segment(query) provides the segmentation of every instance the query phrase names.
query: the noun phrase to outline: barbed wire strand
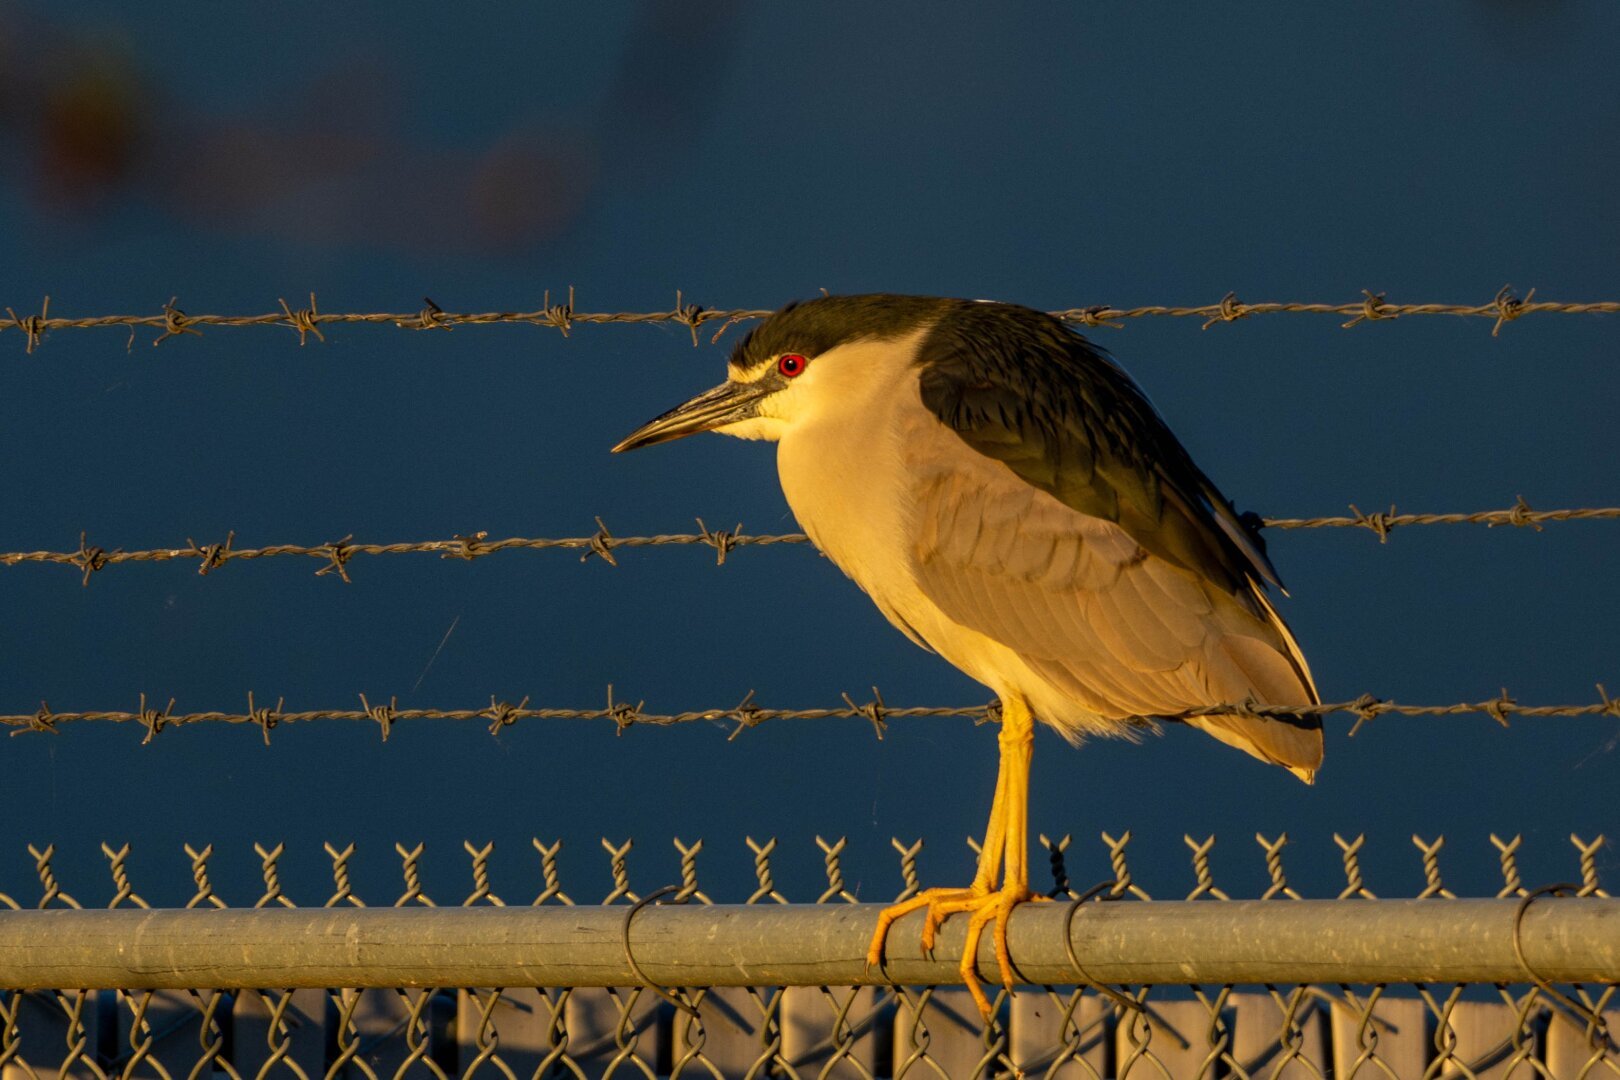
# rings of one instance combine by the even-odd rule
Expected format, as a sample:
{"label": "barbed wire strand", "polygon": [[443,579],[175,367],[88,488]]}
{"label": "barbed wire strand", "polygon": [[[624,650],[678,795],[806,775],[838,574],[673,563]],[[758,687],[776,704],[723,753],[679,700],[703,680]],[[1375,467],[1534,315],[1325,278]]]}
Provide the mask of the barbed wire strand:
{"label": "barbed wire strand", "polygon": [[[236,548],[234,530],[220,543],[199,544],[188,538],[186,547],[127,550],[91,545],[82,531],[78,548],[70,551],[45,550],[0,552],[0,565],[51,564],[68,565],[80,569],[85,586],[96,572],[121,564],[196,560],[203,576],[228,562],[283,557],[315,558],[324,562],[316,576],[333,575],[348,583],[350,560],[359,555],[436,554],[443,558],[469,561],[505,551],[562,549],[582,551],[582,562],[596,556],[616,566],[614,551],[623,548],[702,545],[715,549],[717,564],[723,565],[731,552],[739,548],[808,544],[808,537],[801,533],[746,535],[740,523],[732,530],[712,530],[697,518],[698,532],[629,536],[612,535],[599,516],[595,535],[571,537],[512,537],[490,540],[486,531],[457,535],[450,539],[386,543],[355,543],[352,534],[340,540],[311,545],[276,544],[253,548]],[[1521,498],[1510,508],[1462,513],[1399,513],[1394,510],[1366,513],[1351,505],[1352,515],[1305,518],[1253,518],[1258,526],[1286,530],[1325,528],[1358,528],[1368,530],[1385,542],[1393,528],[1413,526],[1472,524],[1540,529],[1546,523],[1620,519],[1620,507],[1573,508],[1537,511]]]}
{"label": "barbed wire strand", "polygon": [[[489,706],[474,708],[398,708],[396,697],[375,705],[360,694],[360,709],[323,708],[284,712],[284,698],[273,708],[257,706],[250,692],[246,712],[210,711],[175,713],[173,698],[162,710],[149,705],[144,693],[136,710],[54,711],[44,701],[34,713],[0,715],[0,726],[13,728],[11,735],[56,731],[62,724],[83,722],[134,723],[146,729],[143,745],[165,730],[202,723],[217,723],[258,726],[268,745],[271,731],[280,725],[321,721],[358,721],[376,723],[385,742],[397,722],[435,720],[487,723],[492,735],[522,720],[610,720],[621,734],[633,726],[669,727],[699,721],[736,724],[730,737],[771,720],[866,719],[881,740],[890,720],[926,717],[974,718],[979,724],[999,721],[999,705],[898,707],[887,705],[875,686],[871,700],[861,705],[846,693],[841,706],[814,708],[771,708],[755,704],[752,690],[735,706],[663,714],[646,712],[644,699],[632,705],[615,697],[613,685],[608,685],[605,705],[594,708],[529,707],[527,696],[516,704],[492,696]],[[1409,704],[1364,694],[1354,700],[1301,706],[1273,706],[1247,701],[1211,704],[1173,713],[1117,718],[1123,723],[1178,721],[1217,715],[1296,719],[1346,714],[1356,717],[1351,736],[1367,721],[1381,716],[1434,717],[1479,714],[1489,716],[1506,728],[1513,717],[1543,718],[1605,716],[1620,718],[1620,701],[1597,684],[1598,701],[1588,704],[1525,705],[1513,698],[1505,688],[1495,698],[1446,704]]]}
{"label": "barbed wire strand", "polygon": [[[17,330],[24,335],[27,353],[32,353],[50,332],[65,329],[125,328],[130,331],[129,347],[133,347],[136,331],[143,328],[159,331],[152,345],[185,335],[201,336],[202,328],[283,327],[293,330],[303,346],[311,336],[324,343],[323,325],[378,325],[413,330],[450,330],[457,327],[514,324],[552,328],[567,336],[575,326],[611,324],[676,324],[688,327],[696,346],[699,328],[711,323],[721,324],[711,340],[717,341],[731,326],[771,315],[766,309],[710,308],[686,301],[678,289],[674,307],[668,310],[601,312],[579,311],[572,287],[565,302],[553,304],[547,291],[538,310],[449,312],[427,297],[415,312],[321,312],[312,292],[306,307],[295,307],[282,298],[278,310],[248,315],[190,314],[179,308],[175,296],[155,314],[112,314],[77,317],[50,316],[50,298],[46,296],[37,314],[20,315],[11,307],[5,309],[10,321],[0,320],[0,331]],[[1102,304],[1055,310],[1049,313],[1067,322],[1090,327],[1119,327],[1125,320],[1155,317],[1202,319],[1204,328],[1264,314],[1309,314],[1349,316],[1343,327],[1413,316],[1444,316],[1493,319],[1492,337],[1507,323],[1531,314],[1620,314],[1620,301],[1578,302],[1535,300],[1533,288],[1521,298],[1506,285],[1490,301],[1476,304],[1440,303],[1389,303],[1383,294],[1364,289],[1361,300],[1344,303],[1273,301],[1247,303],[1229,291],[1218,303],[1191,306],[1149,305],[1121,308]]]}

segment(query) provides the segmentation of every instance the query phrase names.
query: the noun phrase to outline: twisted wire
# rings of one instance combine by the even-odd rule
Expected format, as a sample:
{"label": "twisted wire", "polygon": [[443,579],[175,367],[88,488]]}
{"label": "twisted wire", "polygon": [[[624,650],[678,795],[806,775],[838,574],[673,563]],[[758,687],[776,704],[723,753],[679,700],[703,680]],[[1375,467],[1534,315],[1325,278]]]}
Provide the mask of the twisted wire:
{"label": "twisted wire", "polygon": [[1496,526],[1527,527],[1539,532],[1543,524],[1576,521],[1611,520],[1620,518],[1620,507],[1569,508],[1540,511],[1533,509],[1520,495],[1514,505],[1506,508],[1467,512],[1432,513],[1399,513],[1393,505],[1386,511],[1363,512],[1352,503],[1349,508],[1352,514],[1306,518],[1261,518],[1262,527],[1285,530],[1319,528],[1359,528],[1368,530],[1384,541],[1392,530],[1398,527],[1466,524]]}
{"label": "twisted wire", "polygon": [[[770,720],[869,719],[881,697],[874,688],[874,702],[861,705],[845,694],[843,705],[815,708],[770,708],[754,703],[752,690],[738,705],[667,713],[647,712],[644,701],[634,705],[616,699],[610,685],[605,705],[596,708],[530,707],[492,698],[489,705],[476,708],[400,708],[393,702],[373,705],[363,697],[359,709],[323,708],[295,711],[249,706],[248,712],[210,711],[174,713],[172,700],[163,710],[148,707],[144,693],[136,710],[55,711],[45,702],[33,713],[0,714],[0,727],[12,728],[11,735],[56,731],[61,724],[84,722],[135,723],[146,729],[145,743],[168,729],[203,723],[250,725],[261,728],[266,736],[279,725],[324,721],[359,721],[377,724],[385,741],[397,722],[433,720],[486,723],[492,735],[523,720],[610,720],[621,733],[634,726],[666,727],[701,721],[736,724],[732,735]],[[1533,705],[1518,702],[1505,689],[1495,698],[1440,704],[1403,703],[1366,694],[1352,700],[1300,706],[1263,705],[1253,701],[1214,703],[1173,713],[1119,718],[1123,724],[1135,721],[1177,721],[1217,715],[1296,719],[1346,714],[1356,717],[1352,736],[1364,722],[1381,716],[1434,717],[1483,714],[1507,727],[1511,717],[1571,718],[1607,715],[1620,718],[1620,698],[1612,698],[1600,683],[1596,703]],[[885,720],[951,716],[992,722],[1000,713],[997,703],[983,705],[880,707]]]}
{"label": "twisted wire", "polygon": [[[277,310],[245,315],[191,314],[179,308],[176,296],[153,314],[110,314],[74,317],[51,316],[48,295],[37,314],[20,314],[8,306],[0,331],[15,330],[24,335],[26,351],[31,354],[51,331],[67,329],[128,328],[132,348],[137,329],[158,330],[153,345],[184,335],[200,336],[203,328],[278,327],[293,330],[302,346],[312,337],[325,342],[321,326],[348,325],[390,326],[410,330],[451,330],[459,326],[528,325],[554,329],[567,337],[575,326],[614,324],[675,324],[687,327],[696,346],[700,327],[719,322],[713,341],[735,324],[769,317],[767,309],[711,308],[686,301],[678,289],[674,306],[666,310],[601,312],[579,311],[572,287],[566,301],[553,304],[547,291],[539,308],[530,310],[450,312],[426,297],[418,310],[389,312],[322,312],[312,292],[305,307],[279,299]],[[1361,299],[1342,303],[1285,301],[1243,302],[1231,291],[1214,303],[1188,306],[1152,305],[1121,307],[1099,304],[1054,310],[1049,313],[1063,321],[1089,327],[1118,326],[1125,320],[1159,317],[1200,319],[1204,328],[1258,315],[1305,314],[1348,316],[1342,327],[1412,316],[1444,316],[1491,319],[1495,337],[1505,324],[1531,314],[1620,314],[1620,301],[1569,302],[1534,299],[1534,288],[1521,297],[1506,285],[1491,300],[1481,303],[1390,303],[1383,294],[1363,289]]]}
{"label": "twisted wire", "polygon": [[[740,524],[734,530],[710,530],[697,518],[698,532],[626,536],[613,535],[598,516],[595,535],[568,537],[510,537],[492,540],[485,531],[433,540],[383,543],[355,542],[352,534],[341,539],[312,545],[282,543],[250,548],[236,547],[234,530],[221,542],[202,544],[188,538],[187,546],[136,550],[110,549],[91,544],[82,532],[77,550],[0,551],[0,566],[55,564],[77,567],[86,586],[93,575],[113,565],[194,560],[203,576],[230,562],[282,557],[314,558],[323,562],[316,576],[333,575],[348,583],[350,561],[357,556],[428,554],[468,561],[507,551],[573,550],[581,552],[581,562],[597,556],[616,566],[615,550],[659,546],[707,546],[715,551],[718,566],[736,549],[809,543],[805,533],[745,535]],[[1287,530],[1354,527],[1372,532],[1383,543],[1399,527],[1465,524],[1540,529],[1547,523],[1620,519],[1620,506],[1534,510],[1521,497],[1513,507],[1457,513],[1398,513],[1393,506],[1387,511],[1363,512],[1352,504],[1350,515],[1297,518],[1253,518],[1260,527]]]}

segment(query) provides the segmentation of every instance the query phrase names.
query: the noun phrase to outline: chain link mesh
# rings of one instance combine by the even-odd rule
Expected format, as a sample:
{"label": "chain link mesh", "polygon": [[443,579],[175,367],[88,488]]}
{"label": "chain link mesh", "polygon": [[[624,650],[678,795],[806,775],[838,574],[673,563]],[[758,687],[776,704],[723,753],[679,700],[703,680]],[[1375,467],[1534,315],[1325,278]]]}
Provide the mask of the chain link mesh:
{"label": "chain link mesh", "polygon": [[[0,992],[0,1075],[6,1079],[227,1080],[515,1080],[690,1077],[888,1078],[1319,1077],[1620,1077],[1620,1005],[1614,986],[1427,985],[1297,985],[1096,988],[1050,985],[999,994],[992,1022],[984,1024],[962,988],[791,986],[669,989],[667,999],[649,987],[398,989]],[[418,868],[424,846],[395,845],[403,887],[391,904],[506,905],[490,884],[494,845],[466,842],[470,885],[438,900],[428,896]],[[28,847],[39,896],[0,893],[0,907],[78,907],[56,875],[54,846]],[[1221,904],[1230,896],[1215,880],[1215,837],[1185,837],[1193,884],[1184,899]],[[1417,897],[1444,905],[1455,896],[1442,877],[1443,837],[1415,837]],[[612,884],[601,904],[630,906],[654,895],[631,886],[632,841],[601,841]],[[1284,835],[1254,837],[1270,884],[1261,898],[1284,904],[1302,895],[1287,881]],[[813,904],[853,904],[842,864],[847,842],[816,838],[825,884]],[[1153,899],[1131,872],[1129,832],[1100,838],[1112,873],[1111,896]],[[748,904],[788,903],[773,878],[777,841],[747,839],[756,884]],[[147,907],[130,876],[130,846],[102,845],[111,880],[109,907]],[[1579,894],[1607,897],[1597,872],[1604,837],[1570,836]],[[1343,864],[1342,903],[1373,897],[1360,866],[1366,838],[1334,836]],[[558,868],[562,843],[534,840],[543,885],[532,904],[571,905]],[[1490,836],[1504,897],[1530,897],[1519,869],[1521,839]],[[704,844],[677,839],[680,902],[710,904],[697,872]],[[363,905],[349,881],[355,846],[328,846],[333,890],[323,905]],[[184,848],[195,891],[188,907],[224,907],[207,870],[213,847]],[[281,889],[279,845],[255,845],[265,887],[251,906],[294,905]],[[1077,897],[1066,868],[1074,838],[1042,836],[1054,897]],[[901,899],[918,890],[921,841],[895,840]]]}

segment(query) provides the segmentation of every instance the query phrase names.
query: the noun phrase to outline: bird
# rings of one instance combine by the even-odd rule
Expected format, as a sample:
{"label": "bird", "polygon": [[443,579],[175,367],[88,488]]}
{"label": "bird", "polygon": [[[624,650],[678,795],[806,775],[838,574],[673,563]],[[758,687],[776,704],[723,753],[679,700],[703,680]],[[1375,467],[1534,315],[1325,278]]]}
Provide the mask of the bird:
{"label": "bird", "polygon": [[[1029,889],[1027,808],[1034,725],[1042,722],[1076,745],[1089,736],[1137,737],[1167,721],[1185,723],[1311,783],[1323,759],[1322,719],[1307,708],[1321,702],[1301,648],[1267,593],[1283,588],[1252,517],[1241,515],[1198,466],[1133,379],[1109,354],[1051,314],[1009,303],[887,294],[828,295],[786,305],[761,321],[731,350],[726,381],[642,425],[612,449],[617,453],[706,431],[775,443],[780,484],[790,508],[812,543],[858,585],[900,632],[993,691],[999,702],[999,773],[975,876],[966,888],[932,888],[882,911],[867,954],[868,967],[882,964],[890,928],[903,915],[923,910],[922,948],[930,954],[944,919],[970,914],[960,973],[987,1021],[993,1010],[978,977],[977,954],[985,929],[990,926],[1000,981],[1011,994],[1015,980],[1006,938],[1009,915],[1020,903],[1043,900]],[[1234,712],[1198,712],[1230,702]]]}

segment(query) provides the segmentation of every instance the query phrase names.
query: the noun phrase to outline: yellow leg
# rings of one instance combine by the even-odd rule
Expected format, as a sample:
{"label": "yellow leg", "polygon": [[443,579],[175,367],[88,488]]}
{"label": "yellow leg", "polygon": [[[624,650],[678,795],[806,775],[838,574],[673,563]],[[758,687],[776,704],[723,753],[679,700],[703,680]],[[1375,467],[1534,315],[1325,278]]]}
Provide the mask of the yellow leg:
{"label": "yellow leg", "polygon": [[[925,954],[932,950],[939,926],[953,913],[971,912],[966,945],[960,966],[964,980],[985,1019],[991,1015],[991,1004],[980,986],[976,966],[978,946],[985,927],[994,921],[993,937],[1001,982],[1011,991],[1014,980],[1006,939],[1007,920],[1015,905],[1035,898],[1028,889],[1027,832],[1028,779],[1033,739],[1033,719],[1025,703],[1012,696],[1003,702],[1000,738],[1000,764],[996,791],[975,878],[969,888],[932,888],[882,912],[867,954],[868,966],[881,964],[888,931],[897,919],[916,910],[926,909],[921,941]],[[996,878],[1005,863],[1005,874],[997,890]]]}

